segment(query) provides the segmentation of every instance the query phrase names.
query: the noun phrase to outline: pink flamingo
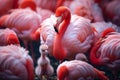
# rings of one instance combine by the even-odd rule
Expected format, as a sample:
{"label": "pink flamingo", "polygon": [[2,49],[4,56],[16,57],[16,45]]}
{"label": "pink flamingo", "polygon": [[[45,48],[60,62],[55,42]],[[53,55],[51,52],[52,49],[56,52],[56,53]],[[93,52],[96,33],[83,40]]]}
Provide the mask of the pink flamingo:
{"label": "pink flamingo", "polygon": [[10,45],[6,46],[0,46],[0,79],[5,80],[34,80],[34,68],[32,58],[28,55],[28,51],[23,48],[19,46],[13,45]]}
{"label": "pink flamingo", "polygon": [[44,79],[41,77],[45,76],[47,80],[49,80],[49,78],[52,74],[53,75],[54,70],[50,63],[50,61],[48,57],[47,58],[48,50],[48,46],[43,44],[43,45],[40,46],[40,51],[41,55],[39,59],[38,60],[38,65],[35,70],[37,76],[41,78],[39,79],[42,80]]}
{"label": "pink flamingo", "polygon": [[43,9],[47,9],[53,12],[55,12],[55,11],[57,8],[58,7],[62,5],[65,0],[54,0],[48,1],[50,0],[43,0],[45,1],[41,0],[35,0],[36,2],[36,4],[37,6],[42,8]]}
{"label": "pink flamingo", "polygon": [[110,70],[111,68],[114,75],[114,79],[116,80],[117,77],[116,76],[117,71],[119,70],[120,64],[120,48],[119,50],[120,46],[119,47],[120,43],[120,33],[116,32],[113,32],[116,30],[112,29],[108,29],[110,30],[105,30],[103,33],[101,38],[96,43],[91,50],[90,55],[90,59],[93,64],[100,66],[105,66],[109,68]]}
{"label": "pink flamingo", "polygon": [[[75,14],[79,16],[82,16],[89,19],[94,22],[104,21],[102,20],[104,20],[101,9],[93,0],[72,0],[74,1],[70,1],[67,7],[69,7],[71,11],[72,14]],[[66,0],[63,5],[65,5],[66,7],[67,2],[66,4]]]}
{"label": "pink flamingo", "polygon": [[[22,40],[25,46],[25,48],[29,49],[28,48],[28,43],[30,43],[31,50],[33,50],[32,46],[31,42],[32,44],[32,41],[36,41],[39,40],[39,34],[40,34],[38,30],[36,29],[38,29],[41,22],[41,16],[39,15],[35,12],[29,9],[18,9],[14,10],[11,14],[3,16],[0,18],[0,25],[2,25],[15,31],[20,39]],[[33,51],[31,51],[32,55],[33,57]]]}
{"label": "pink flamingo", "polygon": [[20,44],[17,34],[12,30],[8,28],[4,29],[0,29],[0,46],[3,46],[13,44],[21,46],[20,45]]}
{"label": "pink flamingo", "polygon": [[1,0],[0,1],[1,5],[0,6],[0,16],[7,14],[8,14],[10,9],[13,9],[18,7],[18,0],[3,0],[5,1]]}
{"label": "pink flamingo", "polygon": [[88,51],[86,50],[89,50],[93,41],[92,39],[94,36],[93,30],[91,26],[90,25],[90,20],[87,19],[79,16],[73,15],[71,15],[70,10],[66,7],[63,6],[59,7],[56,11],[55,15],[56,15],[57,18],[58,16],[57,22],[54,28],[55,28],[56,32],[53,46],[53,55],[56,59],[60,60],[67,59],[74,59],[75,56],[79,53],[84,53]]}
{"label": "pink flamingo", "polygon": [[[54,41],[54,36],[55,36],[55,30],[54,30],[54,27],[53,28],[54,24],[56,24],[56,20],[58,19],[53,15],[50,16],[50,18],[48,18],[41,23],[41,25],[40,25],[41,27],[40,28],[41,31],[40,31],[40,40],[41,42],[40,43],[45,45],[46,44],[48,46],[48,52],[50,56],[53,56],[53,41]],[[39,50],[39,51],[41,51]],[[39,48],[40,49],[40,48]]]}
{"label": "pink flamingo", "polygon": [[[70,60],[71,58],[73,59],[75,57],[76,53],[80,53],[85,52],[90,48],[92,41],[91,39],[93,38],[93,32],[91,27],[90,26],[90,21],[87,19],[74,15],[73,17],[72,15],[71,25],[70,24],[67,31],[66,29],[65,37],[64,35],[63,41],[65,41],[65,45],[67,42],[67,44],[68,45],[64,46],[68,52],[66,53],[67,55],[66,59],[67,57],[68,59],[68,55]],[[57,34],[55,31],[53,26],[57,25],[56,24],[56,22],[57,18],[53,15],[51,17],[45,20],[41,23],[41,25],[40,30],[41,28],[40,36],[41,44],[46,44],[48,47],[48,52],[52,57],[54,52],[54,50],[53,52],[54,44],[54,40],[56,39],[54,39]],[[81,38],[82,32],[79,31],[82,29],[84,30],[83,34],[85,34],[85,36],[82,36]],[[66,7],[63,7],[65,10],[66,8],[66,12],[68,11],[69,13],[68,7],[67,10]],[[73,34],[72,33],[74,34],[73,38],[69,37]],[[75,43],[70,45],[71,44],[68,44],[72,42],[76,42]],[[70,20],[69,19],[69,18],[66,17],[66,19]],[[71,32],[69,35],[69,31],[71,30]],[[82,24],[78,26],[77,24]],[[73,22],[76,20],[76,23]],[[63,28],[68,28],[66,27],[68,26],[64,27]],[[72,26],[72,24],[74,25],[76,26]],[[58,42],[57,44],[54,46],[57,46]],[[66,47],[70,46],[69,47],[69,48]],[[64,56],[63,60],[65,58]],[[70,53],[69,55],[67,54]],[[69,15],[71,15],[70,13]],[[66,24],[68,24],[67,22]],[[60,27],[62,28],[62,26]],[[73,28],[73,32],[72,30]],[[67,17],[67,14],[66,15]],[[62,35],[62,32],[61,33]],[[73,46],[75,47],[72,47]],[[62,53],[61,54],[62,56]]]}
{"label": "pink flamingo", "polygon": [[50,17],[53,13],[53,12],[47,9],[44,9],[40,7],[38,7],[35,1],[36,0],[23,0],[19,1],[19,6],[18,4],[19,8],[25,9],[23,8],[30,8],[41,16],[42,20],[41,21],[45,20],[45,19]]}
{"label": "pink flamingo", "polygon": [[92,28],[93,26],[96,31],[94,31],[95,35],[95,39],[94,37],[95,41],[94,42],[95,44],[97,40],[98,42],[99,38],[101,38],[102,33],[106,30],[112,28],[116,31],[118,32],[119,30],[118,26],[110,22],[107,22],[104,21],[100,22],[95,22],[91,24]]}
{"label": "pink flamingo", "polygon": [[60,64],[57,69],[57,77],[58,79],[56,80],[93,80],[97,78],[99,78],[101,80],[108,80],[108,79],[104,74],[104,72],[99,70],[95,68],[89,64],[83,61],[77,60],[73,60],[69,61],[66,61]]}

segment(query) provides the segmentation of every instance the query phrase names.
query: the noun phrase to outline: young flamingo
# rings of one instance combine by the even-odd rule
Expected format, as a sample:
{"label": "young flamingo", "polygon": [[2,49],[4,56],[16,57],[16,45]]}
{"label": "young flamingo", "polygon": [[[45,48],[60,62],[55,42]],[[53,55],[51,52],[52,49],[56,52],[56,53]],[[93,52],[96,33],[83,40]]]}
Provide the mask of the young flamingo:
{"label": "young flamingo", "polygon": [[35,70],[36,75],[41,79],[39,80],[43,80],[43,76],[48,80],[49,80],[50,76],[53,74],[54,70],[50,63],[50,61],[48,57],[47,58],[48,50],[48,46],[44,44],[43,43],[40,47],[40,51],[41,55],[39,59],[38,60],[38,65]]}
{"label": "young flamingo", "polygon": [[101,71],[95,68],[89,64],[83,61],[77,60],[73,60],[69,61],[66,61],[60,64],[57,69],[57,77],[58,79],[56,80],[93,80],[99,78],[97,79],[103,80],[107,80],[109,79],[105,76],[104,72]]}
{"label": "young flamingo", "polygon": [[53,46],[53,55],[56,59],[60,60],[67,59],[74,59],[77,54],[79,53],[83,53],[87,52],[88,48],[89,50],[93,41],[92,39],[94,36],[92,27],[90,25],[90,21],[87,19],[79,16],[73,15],[71,15],[70,10],[66,7],[62,6],[58,8],[57,9],[55,14],[58,19],[57,18],[57,22],[55,26],[54,27],[56,32]]}

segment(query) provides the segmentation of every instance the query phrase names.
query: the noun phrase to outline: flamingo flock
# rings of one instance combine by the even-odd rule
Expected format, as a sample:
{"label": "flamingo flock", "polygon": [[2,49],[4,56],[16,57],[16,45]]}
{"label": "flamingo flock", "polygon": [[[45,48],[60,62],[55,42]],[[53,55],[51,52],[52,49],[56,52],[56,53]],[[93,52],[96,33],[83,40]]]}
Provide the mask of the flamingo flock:
{"label": "flamingo flock", "polygon": [[[120,80],[120,74],[119,76],[120,71],[119,66],[120,68],[120,22],[119,24],[120,18],[120,11],[119,0],[50,0],[4,0],[0,0],[1,3],[0,8],[0,80],[99,80]],[[112,73],[109,76],[107,70]]]}

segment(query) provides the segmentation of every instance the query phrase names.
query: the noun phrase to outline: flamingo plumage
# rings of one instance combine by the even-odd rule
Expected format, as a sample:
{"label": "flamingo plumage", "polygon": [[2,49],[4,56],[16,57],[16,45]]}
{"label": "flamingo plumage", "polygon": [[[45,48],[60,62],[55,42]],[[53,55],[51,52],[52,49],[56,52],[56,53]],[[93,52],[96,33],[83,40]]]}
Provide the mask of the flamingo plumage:
{"label": "flamingo plumage", "polygon": [[4,27],[9,28],[15,31],[16,32],[18,37],[23,41],[25,48],[29,50],[28,47],[28,43],[30,43],[31,54],[32,54],[34,60],[34,56],[33,53],[34,53],[32,45],[32,41],[37,41],[39,40],[39,36],[40,34],[38,30],[36,29],[38,29],[41,22],[41,16],[39,15],[35,12],[30,9],[26,8],[27,9],[17,9],[13,10],[13,12],[11,14],[5,15],[0,18],[0,25],[2,26],[6,26]]}
{"label": "flamingo plumage", "polygon": [[0,79],[3,80],[34,80],[34,64],[32,58],[28,55],[28,51],[26,50],[22,47],[14,45],[9,45],[5,46],[0,46]]}
{"label": "flamingo plumage", "polygon": [[119,43],[120,45],[120,33],[116,32],[114,31],[116,30],[109,29],[109,31],[102,32],[104,33],[102,37],[103,38],[100,38],[92,48],[90,54],[90,59],[92,64],[100,66],[105,66],[109,68],[111,71],[111,68],[114,76],[114,78],[116,80],[117,78],[117,76],[116,76],[118,69],[119,71],[120,63],[120,52],[119,47],[120,49]]}
{"label": "flamingo plumage", "polygon": [[47,80],[49,80],[51,75],[53,75],[54,71],[54,69],[50,63],[50,59],[47,57],[48,51],[48,46],[43,44],[40,46],[40,53],[41,55],[39,59],[38,60],[37,64],[38,64],[35,70],[36,75],[42,80],[43,80],[43,76],[46,77]]}
{"label": "flamingo plumage", "polygon": [[104,20],[103,16],[102,11],[98,4],[97,4],[92,0],[67,0],[62,4],[68,7],[71,11],[72,14],[76,14],[77,15],[82,16],[89,19],[94,22],[104,21]]}
{"label": "flamingo plumage", "polygon": [[119,31],[119,27],[111,22],[108,22],[103,21],[99,22],[95,22],[90,25],[95,29],[94,33],[95,35],[94,39],[95,39],[94,43],[97,43],[95,42],[99,40],[99,38],[101,38],[103,32],[108,29],[113,28],[117,33]]}
{"label": "flamingo plumage", "polygon": [[92,80],[97,79],[104,80],[108,80],[107,76],[105,76],[104,72],[99,70],[95,68],[91,65],[86,62],[78,60],[72,60],[70,61],[65,61],[58,66],[57,71],[57,80]]}
{"label": "flamingo plumage", "polygon": [[[87,52],[87,51],[91,46],[92,42],[92,38],[94,37],[93,29],[90,26],[90,20],[87,19],[76,15],[72,15],[72,16],[71,15],[71,14],[68,8],[66,7],[61,7],[56,11],[58,11],[63,8],[63,13],[61,12],[59,19],[54,15],[53,15],[49,18],[45,20],[41,23],[41,27],[40,30],[41,28],[40,36],[41,44],[45,44],[48,45],[48,53],[56,58],[62,59],[66,59],[66,58],[70,59],[74,59],[76,54],[78,53],[82,53]],[[60,58],[61,57],[57,55],[61,55],[62,57],[61,48],[58,46],[60,46],[60,42],[56,42],[57,36],[60,35],[60,37],[63,43],[61,44],[64,44],[64,50],[66,50],[66,54],[67,56]],[[62,24],[59,23],[62,22],[60,19],[64,19],[64,18],[68,20],[70,24],[66,23],[66,21],[62,21],[67,24],[66,25],[66,27],[65,24],[63,28],[62,26],[60,28],[61,30],[58,29],[58,32],[56,32],[57,28],[58,28],[59,24],[62,25]],[[56,12],[56,15],[58,15],[58,12]],[[73,18],[69,18],[71,17],[72,17]],[[66,32],[65,29],[65,28],[66,28]],[[63,31],[62,29],[64,29]],[[61,16],[62,15],[64,16]],[[81,25],[78,25],[79,24]],[[55,26],[57,27],[54,27]],[[81,31],[82,30],[84,31]],[[58,50],[59,49],[61,50]]]}
{"label": "flamingo plumage", "polygon": [[0,46],[3,46],[13,44],[21,46],[20,45],[20,44],[17,34],[15,33],[16,32],[8,28],[5,29],[0,29]]}
{"label": "flamingo plumage", "polygon": [[60,60],[65,59],[74,59],[74,57],[75,57],[77,53],[83,53],[87,52],[88,48],[89,50],[93,41],[92,39],[94,36],[93,30],[91,26],[90,25],[90,20],[86,19],[86,18],[74,15],[71,15],[70,10],[66,7],[62,6],[58,8],[57,9],[55,14],[57,18],[58,17],[56,25],[54,27],[56,32],[53,46],[53,55],[56,59]]}

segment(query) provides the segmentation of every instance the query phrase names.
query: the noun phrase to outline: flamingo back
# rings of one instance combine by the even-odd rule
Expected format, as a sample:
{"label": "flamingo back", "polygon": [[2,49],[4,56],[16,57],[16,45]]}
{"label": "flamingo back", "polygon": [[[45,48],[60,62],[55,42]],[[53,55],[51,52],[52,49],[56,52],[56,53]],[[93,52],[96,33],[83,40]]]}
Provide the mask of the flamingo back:
{"label": "flamingo back", "polygon": [[[7,80],[15,80],[13,79],[17,80],[15,79],[20,80],[18,79],[23,80],[33,80],[33,75],[34,77],[33,71],[34,67],[33,69],[33,62],[32,58],[28,55],[28,50],[27,52],[24,48],[13,45],[8,45],[10,46],[1,46],[0,49],[0,78]],[[29,64],[29,68],[28,66],[27,64]]]}

